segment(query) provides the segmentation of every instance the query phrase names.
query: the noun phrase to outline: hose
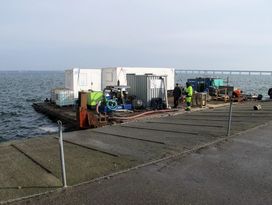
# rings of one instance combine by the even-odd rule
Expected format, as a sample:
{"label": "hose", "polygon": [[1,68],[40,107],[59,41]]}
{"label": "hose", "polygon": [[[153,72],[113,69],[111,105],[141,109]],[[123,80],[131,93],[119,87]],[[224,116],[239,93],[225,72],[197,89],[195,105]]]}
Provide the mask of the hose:
{"label": "hose", "polygon": [[106,101],[106,105],[109,110],[113,111],[117,110],[118,106],[118,104],[116,100],[111,99]]}
{"label": "hose", "polygon": [[176,110],[171,110],[167,109],[165,110],[161,110],[149,111],[136,115],[128,117],[112,117],[109,119],[116,120],[130,120],[135,119],[142,116],[152,114],[162,113],[171,112],[175,111]]}
{"label": "hose", "polygon": [[99,114],[100,114],[99,110],[100,104],[101,106],[101,101],[99,101],[96,105],[96,113]]}
{"label": "hose", "polygon": [[[113,111],[117,110],[118,106],[118,104],[116,100],[107,100],[106,103],[107,108],[112,111]],[[101,101],[99,101],[96,105],[96,112],[97,114],[101,114],[99,110],[100,104],[101,106]]]}

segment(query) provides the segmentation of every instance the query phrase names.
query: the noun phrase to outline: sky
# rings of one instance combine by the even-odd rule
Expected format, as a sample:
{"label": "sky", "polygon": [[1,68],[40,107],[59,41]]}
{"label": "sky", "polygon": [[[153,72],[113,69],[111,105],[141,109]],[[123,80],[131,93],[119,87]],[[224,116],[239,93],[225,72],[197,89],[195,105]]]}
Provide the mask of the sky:
{"label": "sky", "polygon": [[1,0],[0,13],[0,70],[62,70],[73,67],[92,68],[122,66],[167,67],[190,69],[223,69],[272,70],[272,0],[266,0],[87,0],[48,0],[44,1],[30,0]]}

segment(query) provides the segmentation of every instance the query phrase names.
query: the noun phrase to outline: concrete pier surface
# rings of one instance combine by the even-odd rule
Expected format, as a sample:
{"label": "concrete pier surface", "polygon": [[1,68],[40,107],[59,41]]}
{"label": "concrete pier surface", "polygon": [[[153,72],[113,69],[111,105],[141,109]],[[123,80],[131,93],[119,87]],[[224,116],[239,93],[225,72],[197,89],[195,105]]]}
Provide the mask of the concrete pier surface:
{"label": "concrete pier surface", "polygon": [[[271,204],[272,182],[271,174],[272,138],[271,132],[272,108],[272,102],[261,102],[262,110],[254,111],[253,107],[257,102],[246,102],[248,103],[234,105],[231,132],[232,137],[226,138],[228,115],[228,107],[224,107],[158,118],[89,130],[76,131],[63,134],[68,186],[67,190],[61,189],[61,178],[57,135],[39,137],[20,141],[14,141],[0,144],[0,157],[1,161],[0,174],[0,198],[3,203],[8,202],[22,204],[180,204]],[[38,196],[23,199],[34,194]],[[134,169],[137,165],[139,169]]]}

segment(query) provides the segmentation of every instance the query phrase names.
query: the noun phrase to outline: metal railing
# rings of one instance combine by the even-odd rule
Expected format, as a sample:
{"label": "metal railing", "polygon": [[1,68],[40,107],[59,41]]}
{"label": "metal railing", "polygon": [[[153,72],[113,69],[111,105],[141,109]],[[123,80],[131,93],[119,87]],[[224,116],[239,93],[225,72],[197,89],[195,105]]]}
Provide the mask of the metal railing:
{"label": "metal railing", "polygon": [[62,179],[63,187],[66,188],[67,186],[66,174],[65,163],[64,150],[63,143],[62,128],[62,123],[59,119],[57,122],[59,126],[59,141],[60,153],[61,169],[62,175]]}
{"label": "metal railing", "polygon": [[227,135],[228,136],[230,136],[231,130],[232,117],[232,113],[233,101],[231,98],[230,100],[229,113],[228,120]]}

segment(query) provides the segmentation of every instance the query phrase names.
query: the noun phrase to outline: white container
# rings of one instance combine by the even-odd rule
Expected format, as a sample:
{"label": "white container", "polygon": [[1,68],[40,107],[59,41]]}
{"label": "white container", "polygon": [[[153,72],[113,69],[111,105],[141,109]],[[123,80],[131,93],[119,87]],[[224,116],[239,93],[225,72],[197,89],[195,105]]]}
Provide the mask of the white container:
{"label": "white container", "polygon": [[102,89],[103,89],[107,86],[113,85],[117,85],[118,80],[120,81],[120,85],[127,85],[127,80],[126,75],[129,74],[143,75],[147,74],[151,74],[159,76],[167,76],[167,90],[172,90],[174,89],[175,77],[175,69],[173,68],[156,68],[136,67],[113,67],[111,68],[102,68]]}
{"label": "white container", "polygon": [[101,91],[101,69],[86,69],[72,68],[74,69],[65,70],[65,88],[72,90],[74,93],[74,98],[78,98],[78,92],[81,91],[89,91],[87,90]]}

